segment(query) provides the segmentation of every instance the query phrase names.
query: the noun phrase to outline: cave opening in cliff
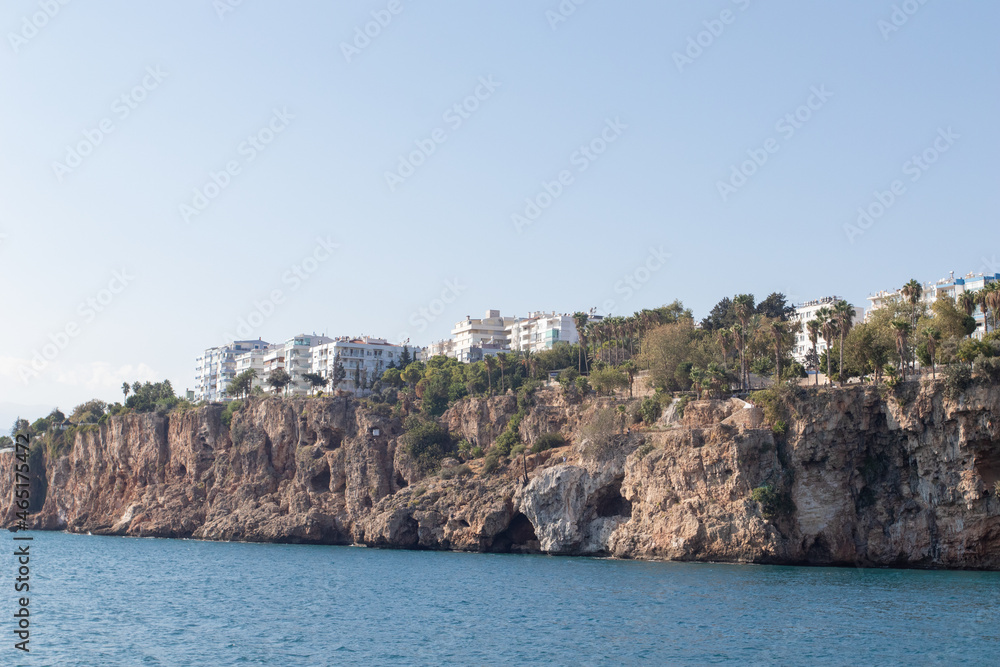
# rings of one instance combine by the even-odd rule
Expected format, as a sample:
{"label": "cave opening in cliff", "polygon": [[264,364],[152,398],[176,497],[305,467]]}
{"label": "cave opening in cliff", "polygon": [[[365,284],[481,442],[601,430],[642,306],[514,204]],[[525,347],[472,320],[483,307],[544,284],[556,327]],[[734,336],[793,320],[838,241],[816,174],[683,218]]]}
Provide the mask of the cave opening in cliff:
{"label": "cave opening in cliff", "polygon": [[338,448],[342,445],[344,434],[340,429],[332,428],[324,426],[320,430],[321,447],[327,450],[334,450]]}
{"label": "cave opening in cliff", "polygon": [[598,517],[621,517],[630,518],[632,514],[632,503],[621,495],[621,486],[622,480],[620,479],[600,489],[595,495],[592,501]]}
{"label": "cave opening in cliff", "polygon": [[979,450],[975,457],[974,464],[975,469],[981,478],[987,491],[992,491],[997,483],[1000,479],[1000,447],[990,441],[986,441],[980,445],[982,446],[975,448]]}
{"label": "cave opening in cliff", "polygon": [[320,492],[329,491],[331,478],[331,471],[328,463],[325,463],[322,469],[316,474],[311,477],[310,482],[311,491]]}
{"label": "cave opening in cliff", "polygon": [[536,552],[540,550],[539,542],[533,524],[522,512],[516,512],[507,528],[495,536],[490,551],[498,553]]}

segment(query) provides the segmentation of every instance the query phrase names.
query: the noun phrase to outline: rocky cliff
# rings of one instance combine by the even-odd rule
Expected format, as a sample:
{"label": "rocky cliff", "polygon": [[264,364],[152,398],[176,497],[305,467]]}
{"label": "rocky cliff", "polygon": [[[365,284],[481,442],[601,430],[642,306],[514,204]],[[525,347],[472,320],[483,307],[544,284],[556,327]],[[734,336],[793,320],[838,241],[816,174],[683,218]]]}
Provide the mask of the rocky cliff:
{"label": "rocky cliff", "polygon": [[[363,545],[398,548],[606,555],[627,558],[802,564],[1000,569],[1000,420],[1000,391],[995,387],[974,386],[955,399],[945,398],[940,385],[910,383],[890,396],[871,387],[796,392],[765,405],[748,405],[738,400],[689,402],[682,419],[621,435],[598,449],[582,435],[598,410],[616,403],[613,399],[567,402],[558,389],[541,389],[520,425],[521,440],[530,443],[545,433],[559,431],[570,437],[571,445],[519,458],[483,475],[482,460],[470,462],[471,472],[448,460],[440,474],[422,475],[407,453],[400,418],[381,416],[346,398],[252,400],[225,427],[218,405],[165,416],[151,414],[119,416],[88,432],[78,433],[69,454],[46,462],[31,521],[35,528],[136,536]],[[465,400],[453,406],[439,421],[455,434],[485,448],[496,438],[518,406],[514,396]],[[0,521],[13,524],[12,453],[0,454]]]}

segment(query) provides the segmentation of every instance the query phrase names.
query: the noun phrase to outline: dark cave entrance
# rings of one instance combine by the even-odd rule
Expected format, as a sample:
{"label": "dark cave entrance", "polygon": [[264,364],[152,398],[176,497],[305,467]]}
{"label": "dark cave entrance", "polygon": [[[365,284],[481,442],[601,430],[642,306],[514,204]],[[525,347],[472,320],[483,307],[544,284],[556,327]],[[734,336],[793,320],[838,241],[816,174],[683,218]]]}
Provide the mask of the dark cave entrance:
{"label": "dark cave entrance", "polygon": [[490,551],[497,553],[515,553],[536,552],[540,551],[540,545],[531,521],[522,512],[516,512],[512,518],[510,523],[506,529],[494,537]]}
{"label": "dark cave entrance", "polygon": [[324,463],[323,468],[316,474],[310,478],[310,489],[314,492],[322,492],[329,491],[331,479],[331,471],[328,463]]}
{"label": "dark cave entrance", "polygon": [[618,517],[631,518],[632,514],[632,503],[621,495],[621,486],[622,480],[617,480],[613,483],[604,487],[597,492],[592,500],[596,513],[597,517]]}

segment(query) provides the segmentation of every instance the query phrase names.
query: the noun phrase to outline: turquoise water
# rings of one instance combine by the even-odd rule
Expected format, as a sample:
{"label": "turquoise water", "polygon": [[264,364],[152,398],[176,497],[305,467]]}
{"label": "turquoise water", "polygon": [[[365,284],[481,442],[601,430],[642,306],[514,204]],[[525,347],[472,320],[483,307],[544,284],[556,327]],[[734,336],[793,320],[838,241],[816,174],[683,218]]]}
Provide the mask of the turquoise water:
{"label": "turquoise water", "polygon": [[[257,665],[494,664],[616,665],[621,664],[861,665],[866,664],[1000,664],[1000,573],[902,571],[658,563],[556,557],[392,551],[360,548],[245,544],[101,537],[35,532],[31,550],[31,655],[13,649],[14,585],[0,583],[0,665]],[[12,582],[15,570],[11,534],[3,532],[1,581]]]}

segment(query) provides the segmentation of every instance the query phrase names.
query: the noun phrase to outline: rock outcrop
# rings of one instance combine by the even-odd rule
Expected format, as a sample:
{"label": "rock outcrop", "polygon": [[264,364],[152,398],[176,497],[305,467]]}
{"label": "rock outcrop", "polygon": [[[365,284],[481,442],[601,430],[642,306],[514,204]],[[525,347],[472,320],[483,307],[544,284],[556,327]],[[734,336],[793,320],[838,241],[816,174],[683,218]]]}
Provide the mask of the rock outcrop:
{"label": "rock outcrop", "polygon": [[[977,385],[953,400],[945,397],[939,384],[908,384],[889,396],[872,387],[800,392],[784,398],[779,429],[768,424],[763,408],[737,400],[688,402],[682,419],[613,437],[609,451],[599,456],[590,451],[580,431],[614,400],[567,401],[558,389],[542,389],[518,426],[522,441],[530,443],[546,432],[562,432],[574,445],[518,457],[490,474],[481,474],[481,460],[470,462],[471,469],[451,464],[438,475],[423,475],[403,445],[401,419],[345,398],[253,399],[224,426],[219,405],[166,415],[125,415],[78,434],[69,454],[44,462],[44,478],[35,483],[30,524],[36,528],[101,534],[329,544],[362,544],[376,547],[616,556],[626,558],[801,564],[1000,569],[1000,390]],[[510,394],[488,399],[463,399],[439,420],[456,435],[484,448],[492,443],[518,408]],[[17,510],[11,488],[0,488],[0,520],[9,527]],[[11,486],[15,456],[0,453],[0,481]]]}

